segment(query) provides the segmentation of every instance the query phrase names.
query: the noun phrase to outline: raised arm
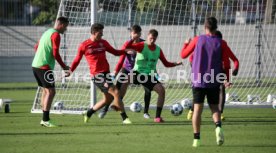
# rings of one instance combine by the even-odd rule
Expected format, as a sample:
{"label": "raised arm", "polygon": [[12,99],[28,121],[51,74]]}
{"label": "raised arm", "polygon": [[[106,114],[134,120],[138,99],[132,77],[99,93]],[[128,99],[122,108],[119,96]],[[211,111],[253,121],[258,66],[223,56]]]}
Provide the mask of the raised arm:
{"label": "raised arm", "polygon": [[84,49],[82,44],[81,44],[78,49],[78,52],[76,56],[71,65],[71,70],[72,72],[76,69],[80,62],[84,54]]}
{"label": "raised arm", "polygon": [[197,40],[198,42],[198,37],[195,37],[192,41],[188,43],[184,43],[183,47],[181,51],[181,57],[182,59],[186,58],[191,54],[192,54],[196,46]]}

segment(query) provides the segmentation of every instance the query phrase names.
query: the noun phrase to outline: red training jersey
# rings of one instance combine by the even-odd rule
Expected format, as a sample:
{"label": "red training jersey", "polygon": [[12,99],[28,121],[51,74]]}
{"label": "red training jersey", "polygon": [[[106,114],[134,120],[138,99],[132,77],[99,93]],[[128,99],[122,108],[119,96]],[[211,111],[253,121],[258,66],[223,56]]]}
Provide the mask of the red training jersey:
{"label": "red training jersey", "polygon": [[71,65],[71,71],[74,71],[77,67],[81,60],[84,54],[90,68],[90,74],[93,75],[97,75],[95,74],[106,72],[106,73],[110,72],[109,64],[106,58],[106,51],[116,56],[118,56],[123,54],[126,52],[123,50],[117,50],[112,47],[107,41],[103,39],[97,41],[93,41],[90,39],[88,39],[86,40],[80,44],[77,54],[72,64]]}

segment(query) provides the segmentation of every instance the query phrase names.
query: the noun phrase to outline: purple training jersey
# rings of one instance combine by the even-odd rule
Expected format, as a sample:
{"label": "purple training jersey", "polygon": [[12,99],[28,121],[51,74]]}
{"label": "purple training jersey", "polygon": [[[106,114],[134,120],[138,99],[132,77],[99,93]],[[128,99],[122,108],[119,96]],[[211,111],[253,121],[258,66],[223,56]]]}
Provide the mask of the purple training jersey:
{"label": "purple training jersey", "polygon": [[192,81],[193,87],[206,88],[214,88],[219,86],[220,84],[218,80],[216,79],[217,75],[222,73],[222,57],[221,42],[222,40],[216,36],[204,35],[202,35],[198,37],[198,41],[195,48],[194,53],[194,55],[192,65]]}
{"label": "purple training jersey", "polygon": [[[132,55],[127,54],[124,62],[123,67],[124,69],[130,72],[133,68],[135,63],[136,54],[132,54]],[[145,40],[140,38],[139,41],[140,42],[146,41]]]}

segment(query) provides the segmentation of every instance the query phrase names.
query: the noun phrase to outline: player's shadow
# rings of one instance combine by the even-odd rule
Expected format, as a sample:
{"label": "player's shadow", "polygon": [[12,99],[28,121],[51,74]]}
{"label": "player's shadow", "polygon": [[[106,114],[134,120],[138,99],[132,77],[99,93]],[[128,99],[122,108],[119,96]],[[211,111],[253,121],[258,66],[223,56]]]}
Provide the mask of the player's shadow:
{"label": "player's shadow", "polygon": [[75,134],[77,133],[72,133],[62,132],[58,132],[56,133],[0,133],[0,135],[7,136],[18,136],[22,135],[22,136],[37,135],[70,135]]}
{"label": "player's shadow", "polygon": [[162,123],[148,122],[142,122],[134,123],[134,125],[139,125],[146,126],[144,125],[156,126],[169,125],[173,126],[186,125],[191,125],[191,122],[189,121],[170,121],[166,120],[166,121]]}
{"label": "player's shadow", "polygon": [[233,120],[229,121],[225,121],[224,124],[225,125],[231,125],[229,126],[234,125],[271,125],[271,123],[276,123],[276,120],[262,120],[264,121],[256,120]]}
{"label": "player's shadow", "polygon": [[228,148],[235,147],[239,147],[243,148],[248,147],[258,148],[262,148],[265,147],[266,148],[267,147],[276,148],[276,145],[270,145],[264,144],[260,145],[256,144],[244,144],[240,145],[236,144],[238,145],[223,145],[223,147],[230,147]]}
{"label": "player's shadow", "polygon": [[[260,145],[254,144],[240,144],[242,145],[237,144],[231,145],[224,144],[220,147],[223,148],[252,148],[250,147],[255,148],[276,148],[276,145],[268,145],[264,144]],[[208,147],[212,147],[212,148],[216,146],[214,145],[205,145],[203,144],[199,147],[201,148]]]}

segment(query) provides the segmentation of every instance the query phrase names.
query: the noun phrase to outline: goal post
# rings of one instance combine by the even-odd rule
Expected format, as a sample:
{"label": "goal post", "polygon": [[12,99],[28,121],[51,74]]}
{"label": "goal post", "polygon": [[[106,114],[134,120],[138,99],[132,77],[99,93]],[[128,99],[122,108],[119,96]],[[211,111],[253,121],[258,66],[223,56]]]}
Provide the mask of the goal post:
{"label": "goal post", "polygon": [[[197,35],[204,34],[204,18],[211,16],[215,16],[218,20],[218,28],[231,49],[240,61],[240,69],[238,75],[232,79],[233,83],[233,87],[226,90],[229,105],[242,104],[242,105],[263,104],[271,104],[266,102],[268,95],[276,95],[276,53],[273,48],[276,48],[276,21],[265,22],[265,15],[268,15],[267,11],[267,0],[249,1],[251,0],[219,0],[215,1],[205,0],[96,0],[62,0],[58,14],[61,14],[69,18],[70,24],[66,33],[66,43],[66,52],[60,52],[66,55],[67,64],[71,64],[77,52],[79,44],[90,37],[90,24],[96,21],[105,25],[103,38],[109,42],[116,48],[120,48],[126,40],[129,40],[130,33],[128,29],[131,24],[139,24],[142,28],[142,38],[146,39],[147,33],[150,29],[155,28],[160,32],[156,42],[162,49],[167,60],[174,62],[180,60],[180,52],[184,42],[188,38]],[[72,113],[72,114],[79,113],[83,110],[88,108],[91,103],[102,97],[101,92],[95,92],[99,89],[92,88],[91,80],[89,72],[89,69],[84,56],[78,67],[71,77],[65,79],[66,86],[62,87],[61,67],[57,64],[55,68],[56,86],[57,93],[53,102],[51,112]],[[185,59],[182,66],[171,68],[167,68],[160,62],[158,62],[157,70],[163,82],[166,92],[165,106],[169,106],[186,98],[192,99],[190,79],[190,74],[191,70],[189,62]],[[140,86],[130,85],[126,94],[123,100],[127,108],[133,101],[143,102],[144,89]],[[106,55],[112,72],[119,58],[107,53]],[[32,111],[33,112],[40,110],[40,98],[41,94],[37,94]],[[151,100],[151,106],[156,106],[157,98],[157,94],[153,93]],[[58,105],[60,101],[64,105],[57,109],[54,104]]]}

